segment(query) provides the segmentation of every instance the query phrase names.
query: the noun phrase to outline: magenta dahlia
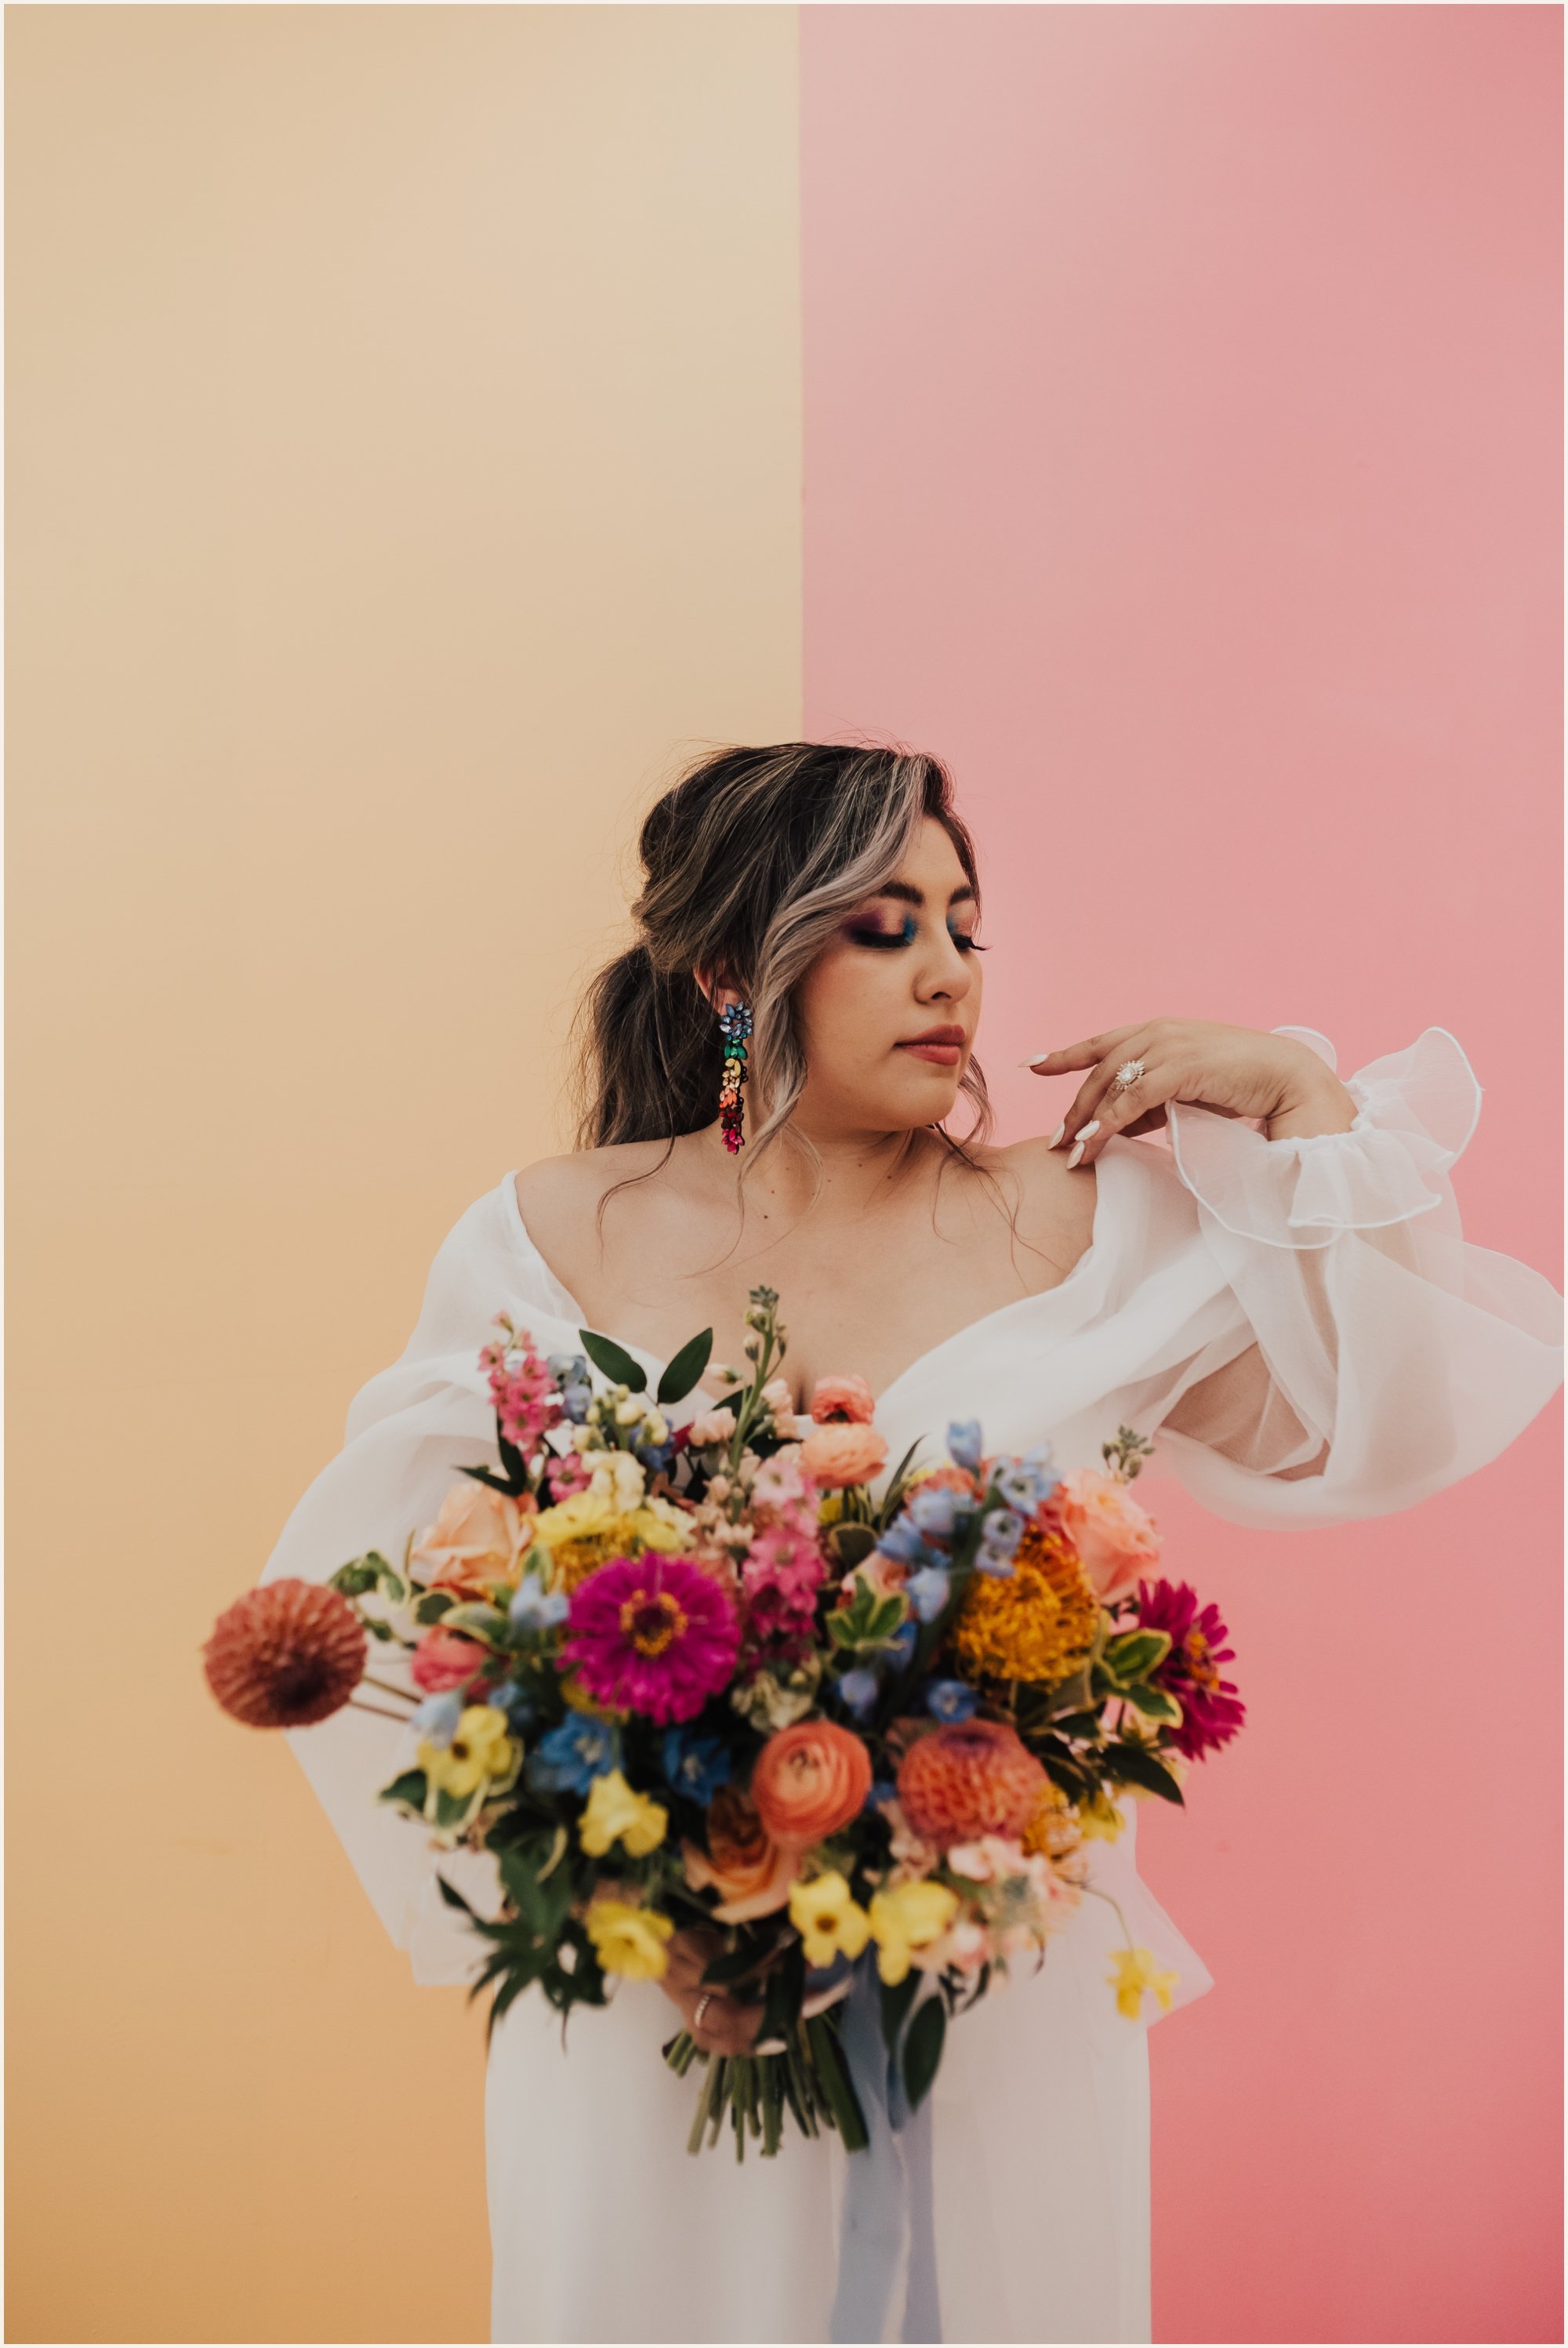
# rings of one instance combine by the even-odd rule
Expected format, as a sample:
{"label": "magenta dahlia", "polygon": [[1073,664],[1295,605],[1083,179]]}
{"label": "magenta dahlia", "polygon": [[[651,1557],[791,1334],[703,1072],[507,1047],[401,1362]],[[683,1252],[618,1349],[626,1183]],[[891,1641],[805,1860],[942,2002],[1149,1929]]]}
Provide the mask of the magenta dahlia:
{"label": "magenta dahlia", "polygon": [[1187,1583],[1172,1584],[1164,1580],[1140,1583],[1140,1627],[1169,1632],[1172,1643],[1165,1661],[1150,1675],[1154,1684],[1167,1689],[1182,1705],[1182,1723],[1168,1732],[1172,1743],[1191,1761],[1226,1743],[1244,1723],[1245,1708],[1232,1680],[1222,1677],[1217,1666],[1233,1657],[1227,1630],[1212,1601],[1199,1610],[1197,1592]]}
{"label": "magenta dahlia", "polygon": [[738,1618],[729,1597],[707,1573],[681,1557],[649,1551],[637,1559],[614,1559],[583,1579],[572,1592],[563,1659],[575,1668],[584,1691],[596,1702],[614,1709],[637,1712],[663,1723],[689,1720],[726,1684],[736,1664],[740,1635]]}

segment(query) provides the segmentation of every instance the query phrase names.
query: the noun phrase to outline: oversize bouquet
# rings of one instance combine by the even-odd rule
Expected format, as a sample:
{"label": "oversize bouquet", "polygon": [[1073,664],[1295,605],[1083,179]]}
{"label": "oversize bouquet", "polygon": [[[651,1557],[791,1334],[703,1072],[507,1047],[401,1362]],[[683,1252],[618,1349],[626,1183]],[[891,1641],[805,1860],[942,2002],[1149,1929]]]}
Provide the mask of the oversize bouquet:
{"label": "oversize bouquet", "polygon": [[[558,2010],[603,2003],[615,1977],[661,1979],[676,1931],[702,1928],[706,1981],[762,2004],[753,2052],[710,2057],[684,2029],[663,2050],[676,2071],[702,2070],[690,2149],[730,2128],[775,2153],[788,2116],[807,2134],[835,2127],[851,2151],[866,2142],[865,2116],[841,2040],[841,1997],[874,1977],[889,2063],[912,2109],[937,2074],[946,2025],[1022,1957],[1036,1957],[1089,1892],[1085,1841],[1121,1830],[1115,1789],[1180,1802],[1186,1768],[1242,1725],[1223,1626],[1187,1585],[1152,1578],[1160,1536],[1128,1489],[1150,1446],[1125,1426],[1103,1445],[1104,1468],[1057,1476],[1048,1446],[988,1457],[978,1424],[951,1425],[941,1462],[888,1461],[868,1388],[857,1376],[821,1379],[801,1423],[779,1370],[786,1343],[775,1292],[758,1287],[747,1310],[746,1370],[719,1373],[730,1393],[673,1423],[708,1368],[711,1331],[682,1348],[650,1395],[643,1369],[619,1345],[583,1330],[582,1355],[541,1357],[506,1315],[480,1357],[495,1407],[498,1466],[471,1466],[397,1565],[374,1550],[340,1567],[325,1585],[281,1581],[250,1592],[220,1619],[204,1652],[210,1685],[227,1710],[253,1725],[304,1725],[354,1702],[408,1722],[410,1763],[381,1793],[443,1847],[489,1848],[505,1899],[493,1921],[440,1884],[490,1946],[474,1991],[493,1987],[490,2026],[534,1983]],[[1130,2020],[1150,1993],[1168,2007],[1174,1977],[1132,1945],[1115,1951],[1109,1986]]]}

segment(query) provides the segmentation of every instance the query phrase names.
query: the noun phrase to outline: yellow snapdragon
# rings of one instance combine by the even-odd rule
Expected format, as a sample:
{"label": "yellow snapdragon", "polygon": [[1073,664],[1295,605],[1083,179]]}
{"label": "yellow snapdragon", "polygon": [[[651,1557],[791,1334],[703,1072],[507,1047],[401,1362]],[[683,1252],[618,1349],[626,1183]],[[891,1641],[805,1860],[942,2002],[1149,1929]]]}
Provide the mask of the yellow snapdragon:
{"label": "yellow snapdragon", "polygon": [[870,1932],[878,1944],[878,1970],[883,1982],[893,1987],[907,1977],[914,1952],[933,1944],[945,1932],[960,1905],[957,1895],[947,1886],[926,1880],[912,1880],[873,1895],[869,1916]]}
{"label": "yellow snapdragon", "polygon": [[592,1857],[605,1857],[614,1842],[620,1840],[630,1857],[645,1857],[664,1841],[667,1827],[668,1810],[633,1788],[618,1768],[595,1777],[578,1828],[582,1849]]}
{"label": "yellow snapdragon", "polygon": [[850,1884],[841,1872],[830,1871],[790,1889],[789,1907],[791,1922],[801,1934],[807,1963],[813,1966],[829,1966],[840,1953],[852,1959],[860,1955],[872,1929],[867,1912],[853,1899]]}

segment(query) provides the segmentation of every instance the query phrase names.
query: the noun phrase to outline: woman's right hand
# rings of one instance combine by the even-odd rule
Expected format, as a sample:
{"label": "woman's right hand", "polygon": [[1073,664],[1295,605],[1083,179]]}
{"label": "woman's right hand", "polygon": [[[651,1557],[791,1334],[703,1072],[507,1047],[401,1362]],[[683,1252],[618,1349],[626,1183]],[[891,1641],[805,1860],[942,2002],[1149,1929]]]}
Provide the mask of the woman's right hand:
{"label": "woman's right hand", "polygon": [[[757,2041],[764,2010],[761,2002],[750,2002],[717,1984],[703,1985],[702,1975],[707,1966],[725,1947],[725,1937],[714,1928],[698,1927],[677,1930],[667,1945],[668,1963],[659,1985],[682,2013],[686,2026],[700,2049],[726,2056],[747,2054]],[[706,1999],[700,2026],[696,2018],[697,2006]]]}

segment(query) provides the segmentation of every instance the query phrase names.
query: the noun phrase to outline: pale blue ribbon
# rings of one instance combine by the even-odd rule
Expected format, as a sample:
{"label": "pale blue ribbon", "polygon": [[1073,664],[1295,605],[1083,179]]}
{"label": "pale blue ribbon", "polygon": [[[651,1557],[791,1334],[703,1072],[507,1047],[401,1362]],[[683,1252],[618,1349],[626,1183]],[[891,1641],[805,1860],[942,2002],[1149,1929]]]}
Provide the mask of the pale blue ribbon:
{"label": "pale blue ribbon", "polygon": [[853,1988],[842,2007],[841,2046],[867,2126],[870,2142],[864,2149],[846,2156],[846,2178],[841,2204],[839,2272],[828,2337],[832,2343],[882,2343],[892,2294],[907,2242],[906,2284],[900,2339],[906,2343],[943,2342],[935,2250],[932,2096],[929,2090],[912,2114],[905,2096],[900,2063],[891,2058],[882,2034],[877,1979],[868,1958],[856,1967]]}

